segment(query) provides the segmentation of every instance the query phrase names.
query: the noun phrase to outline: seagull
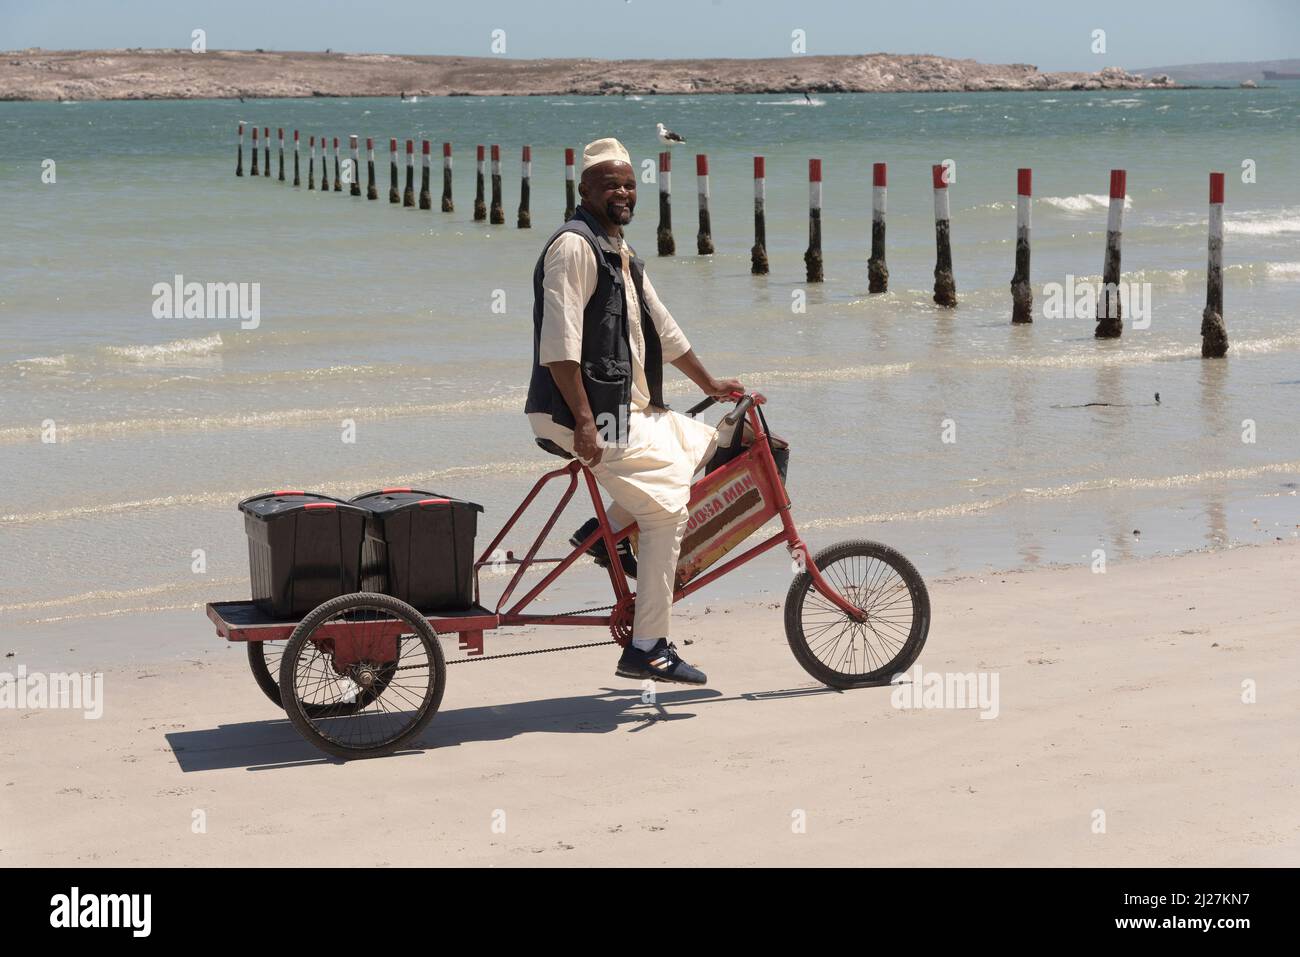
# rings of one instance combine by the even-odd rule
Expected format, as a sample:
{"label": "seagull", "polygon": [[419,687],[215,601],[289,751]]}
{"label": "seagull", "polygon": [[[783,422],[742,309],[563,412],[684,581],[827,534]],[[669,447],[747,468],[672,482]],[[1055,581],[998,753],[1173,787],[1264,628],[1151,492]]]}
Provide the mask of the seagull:
{"label": "seagull", "polygon": [[657,133],[661,142],[670,145],[680,143],[685,145],[685,138],[674,132],[665,128],[664,124],[660,122],[657,125]]}

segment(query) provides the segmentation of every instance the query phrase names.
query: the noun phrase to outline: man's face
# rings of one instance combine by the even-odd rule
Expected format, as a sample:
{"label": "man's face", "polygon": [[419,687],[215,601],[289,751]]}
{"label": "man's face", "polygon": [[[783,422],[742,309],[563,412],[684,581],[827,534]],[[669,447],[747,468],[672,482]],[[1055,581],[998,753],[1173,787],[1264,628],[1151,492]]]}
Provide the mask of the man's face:
{"label": "man's face", "polygon": [[636,203],[636,177],[631,165],[619,161],[612,161],[595,165],[583,173],[579,188],[585,206],[599,219],[608,225],[625,226],[631,221]]}

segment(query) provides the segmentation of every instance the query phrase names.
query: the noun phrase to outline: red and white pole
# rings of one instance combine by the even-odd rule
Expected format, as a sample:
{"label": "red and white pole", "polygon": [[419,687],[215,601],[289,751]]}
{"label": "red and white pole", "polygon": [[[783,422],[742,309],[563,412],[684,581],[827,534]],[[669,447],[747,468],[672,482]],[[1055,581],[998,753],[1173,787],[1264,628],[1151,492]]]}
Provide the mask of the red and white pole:
{"label": "red and white pole", "polygon": [[405,144],[406,158],[406,168],[405,187],[403,195],[403,207],[414,207],[416,203],[414,191],[414,165],[413,140],[408,139]]}
{"label": "red and white pole", "polygon": [[520,203],[517,218],[517,228],[531,228],[531,217],[529,208],[530,200],[530,186],[532,163],[530,145],[524,145],[522,149],[521,162],[521,184]]}
{"label": "red and white pole", "polygon": [[932,168],[932,181],[934,196],[937,259],[934,274],[935,279],[933,301],[944,307],[955,307],[957,302],[950,244],[950,210],[946,176],[946,167],[942,164],[934,164]]}
{"label": "red and white pole", "polygon": [[1202,319],[1202,357],[1217,358],[1225,356],[1228,350],[1228,342],[1223,315],[1222,253],[1223,249],[1223,206],[1225,194],[1225,174],[1221,172],[1211,172],[1210,177],[1207,284],[1207,300]]}
{"label": "red and white pole", "polygon": [[453,169],[452,146],[451,142],[443,142],[443,188],[441,202],[441,211],[446,212],[454,212],[454,206],[452,192],[452,173]]}
{"label": "red and white pole", "polygon": [[390,184],[389,201],[393,204],[401,203],[401,195],[399,189],[398,154],[398,142],[396,138],[390,138]]}
{"label": "red and white pole", "polygon": [[263,133],[264,155],[264,169],[263,173],[264,177],[269,178],[271,174],[270,149],[270,144],[269,127],[263,127]]}
{"label": "red and white pole", "polygon": [[329,163],[328,142],[326,137],[322,136],[320,139],[322,173],[320,190],[326,192],[330,191],[329,174]]}
{"label": "red and white pole", "polygon": [[659,154],[659,208],[660,216],[657,231],[658,255],[663,256],[675,255],[675,241],[672,233],[671,220],[671,153],[666,151]]}
{"label": "red and white pole", "polygon": [[367,200],[378,200],[378,195],[375,165],[373,138],[367,137],[367,153],[368,175]]}
{"label": "red and white pole", "polygon": [[822,167],[820,158],[809,158],[809,246],[805,253],[806,282],[820,282],[824,281],[822,250],[821,246],[822,238],[821,220],[822,198]]}
{"label": "red and white pole", "polygon": [[301,183],[300,172],[300,154],[299,131],[295,129],[293,133],[294,171],[293,187],[300,187]]}
{"label": "red and white pole", "polygon": [[699,230],[697,234],[697,252],[701,255],[713,254],[714,250],[711,234],[711,221],[709,204],[710,198],[708,159],[706,154],[697,154],[696,159],[698,205],[699,211]]}
{"label": "red and white pole", "polygon": [[237,166],[236,171],[237,178],[244,176],[243,163],[244,126],[241,122],[238,126]]}
{"label": "red and white pole", "polygon": [[1123,215],[1126,192],[1126,171],[1121,169],[1111,170],[1110,181],[1110,195],[1105,255],[1103,267],[1103,285],[1098,304],[1098,319],[1095,332],[1096,338],[1119,338],[1122,333],[1122,315],[1120,294],[1121,270],[1121,246]]}
{"label": "red and white pole", "polygon": [[316,137],[313,135],[309,137],[309,165],[308,190],[315,191],[315,186],[314,168],[316,153]]}
{"label": "red and white pole", "polygon": [[887,166],[885,162],[875,162],[873,167],[872,229],[871,238],[871,252],[868,262],[868,293],[883,293],[887,291],[889,274],[886,259]]}
{"label": "red and white pole", "polygon": [[361,190],[359,176],[359,141],[357,135],[349,135],[349,145],[351,164],[351,174],[349,182],[349,195],[354,196],[361,196]]}
{"label": "red and white pole", "polygon": [[565,181],[566,201],[564,217],[566,222],[573,217],[576,209],[575,149],[571,148],[565,148]]}
{"label": "red and white pole", "polygon": [[334,180],[334,191],[342,191],[342,181],[340,168],[341,166],[339,154],[339,142],[338,137],[333,137]]}
{"label": "red and white pole", "polygon": [[751,274],[756,275],[766,275],[769,271],[769,264],[766,251],[765,197],[765,158],[761,156],[753,156],[754,198],[754,223],[755,241],[751,251]]}
{"label": "red and white pole", "polygon": [[1011,292],[1013,303],[1012,323],[1017,324],[1033,323],[1033,296],[1030,281],[1030,246],[1032,191],[1032,169],[1020,168],[1017,172],[1017,199],[1016,203],[1017,221],[1014,273],[1011,282]]}
{"label": "red and white pole", "polygon": [[491,178],[492,198],[490,210],[490,224],[500,225],[505,223],[502,201],[502,188],[499,145],[491,144]]}
{"label": "red and white pole", "polygon": [[278,152],[278,175],[277,179],[281,182],[285,181],[284,162],[284,133],[283,128],[277,128]]}
{"label": "red and white pole", "polygon": [[487,217],[487,209],[485,199],[485,147],[479,143],[476,150],[476,191],[473,214],[473,221],[484,221]]}
{"label": "red and white pole", "polygon": [[259,158],[258,127],[252,126],[252,159],[250,175],[256,178],[259,174]]}
{"label": "red and white pole", "polygon": [[430,188],[431,176],[431,145],[429,140],[425,139],[422,142],[422,159],[421,188],[419,196],[419,207],[422,211],[431,209],[431,192]]}

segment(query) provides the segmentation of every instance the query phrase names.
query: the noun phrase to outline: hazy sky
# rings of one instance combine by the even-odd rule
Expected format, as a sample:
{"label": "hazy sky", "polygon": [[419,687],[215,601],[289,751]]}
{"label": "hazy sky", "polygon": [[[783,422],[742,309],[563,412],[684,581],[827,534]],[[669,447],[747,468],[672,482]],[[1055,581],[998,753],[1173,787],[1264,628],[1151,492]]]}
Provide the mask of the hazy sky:
{"label": "hazy sky", "polygon": [[[791,54],[791,31],[805,30],[808,53],[929,53],[994,62],[1027,62],[1046,70],[1092,70],[1112,64],[1133,68],[1183,63],[1300,57],[1300,0],[957,0],[595,0],[192,0],[0,0],[0,48],[189,47],[192,29],[204,28],[211,49],[333,50],[489,56],[492,30],[505,30],[507,56],[627,58],[784,56]],[[1091,52],[1092,30],[1105,29],[1108,50],[1102,56]]]}

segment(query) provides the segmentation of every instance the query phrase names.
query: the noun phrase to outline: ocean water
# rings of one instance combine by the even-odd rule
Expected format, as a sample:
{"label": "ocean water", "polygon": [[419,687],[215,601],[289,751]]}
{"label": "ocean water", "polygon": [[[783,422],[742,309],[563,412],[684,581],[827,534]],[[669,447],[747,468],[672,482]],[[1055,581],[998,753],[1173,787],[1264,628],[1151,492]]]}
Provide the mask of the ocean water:
{"label": "ocean water", "polygon": [[[479,545],[489,542],[539,475],[560,462],[535,449],[522,409],[531,356],[531,271],[543,241],[563,217],[563,148],[615,134],[640,162],[655,155],[657,120],[688,137],[674,152],[675,258],[656,257],[657,186],[644,182],[629,238],[707,368],[765,393],[770,425],[793,446],[789,477],[795,520],[815,548],[852,536],[880,539],[905,551],[927,577],[1106,558],[1109,573],[1143,556],[1295,536],[1300,517],[1300,321],[1300,83],[1254,90],[820,96],[814,106],[783,95],[617,98],[556,97],[0,104],[0,626],[11,630],[246,596],[246,553],[238,499],[284,486],[347,495],[395,483],[421,486],[482,502]],[[1044,284],[1100,276],[1109,171],[1128,169],[1124,278],[1150,285],[1151,325],[1097,342],[1091,319],[1044,317]],[[381,201],[305,190],[308,135],[375,137]],[[1225,362],[1199,358],[1206,257],[1207,173],[1227,172],[1225,312],[1232,349]],[[243,330],[238,319],[155,318],[153,286],[179,275],[187,281],[259,283],[260,325]],[[304,188],[234,174],[237,122],[302,130]],[[1034,325],[1010,326],[1016,166],[1034,168]],[[934,254],[930,164],[953,159],[952,240],[960,307],[944,311],[930,303]],[[387,201],[388,137],[434,140],[433,211],[403,210]],[[889,294],[867,296],[872,162],[889,163]],[[501,143],[506,226],[471,222],[475,143]],[[770,552],[700,595],[783,594],[791,570],[783,552]],[[823,159],[825,283],[806,285],[807,159]],[[751,277],[753,154],[767,156],[769,277]],[[696,256],[695,151],[710,155],[714,256]],[[547,604],[553,608],[605,602],[608,587],[591,568],[575,570]],[[532,230],[515,229],[521,143],[533,146]],[[456,212],[439,212],[441,141],[454,143]],[[667,401],[682,410],[699,398],[694,385],[669,368]],[[590,511],[574,504],[560,521],[550,555]],[[523,552],[549,506],[507,544]]]}

